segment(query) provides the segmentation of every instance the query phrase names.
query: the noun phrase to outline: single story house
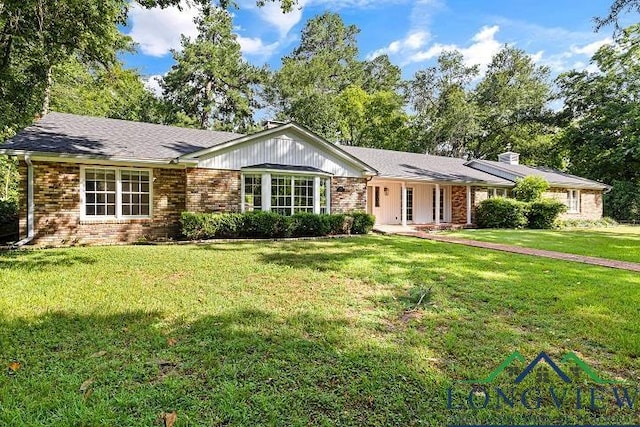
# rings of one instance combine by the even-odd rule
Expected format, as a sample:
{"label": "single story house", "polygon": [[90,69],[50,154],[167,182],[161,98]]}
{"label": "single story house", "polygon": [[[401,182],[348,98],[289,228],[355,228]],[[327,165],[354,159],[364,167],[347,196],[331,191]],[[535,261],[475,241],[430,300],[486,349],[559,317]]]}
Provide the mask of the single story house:
{"label": "single story house", "polygon": [[0,153],[19,158],[20,190],[20,237],[26,242],[42,245],[121,242],[178,237],[180,212],[238,212],[261,210],[289,214],[302,211],[320,213],[366,210],[376,216],[378,224],[473,224],[475,206],[484,198],[507,194],[519,176],[541,175],[551,183],[550,195],[568,203],[568,217],[594,219],[602,217],[602,194],[608,187],[604,184],[551,170],[518,165],[518,154],[505,152],[498,161],[470,160],[332,144],[296,123],[271,126],[251,135],[189,129],[152,124],[58,113],[50,113],[2,145]]}

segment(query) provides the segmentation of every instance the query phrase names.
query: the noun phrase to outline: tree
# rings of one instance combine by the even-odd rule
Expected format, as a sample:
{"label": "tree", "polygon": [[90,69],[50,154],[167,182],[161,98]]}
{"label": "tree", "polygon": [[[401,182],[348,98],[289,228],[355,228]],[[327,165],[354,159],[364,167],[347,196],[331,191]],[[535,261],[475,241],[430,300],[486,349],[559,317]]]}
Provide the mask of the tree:
{"label": "tree", "polygon": [[528,54],[522,50],[506,46],[493,57],[485,75],[474,90],[474,98],[480,109],[478,124],[481,129],[481,133],[468,148],[469,155],[474,158],[496,158],[498,154],[510,148],[521,153],[525,159],[535,159],[529,152],[536,151],[538,144],[551,140],[547,137],[555,133],[553,115],[548,106],[548,102],[552,99],[552,94],[548,68],[536,65]]}
{"label": "tree", "polygon": [[176,117],[180,115],[195,126],[204,129],[247,131],[253,124],[253,113],[256,106],[255,86],[263,80],[260,71],[243,60],[239,44],[232,30],[232,17],[227,11],[215,8],[206,8],[196,20],[199,33],[194,40],[182,36],[182,51],[173,51],[175,63],[162,81],[164,99],[174,106]]}
{"label": "tree", "polygon": [[123,68],[123,64],[119,62],[108,68],[97,65],[89,66],[80,62],[79,58],[73,58],[66,62],[53,67],[53,82],[51,92],[51,110],[62,112],[137,121],[152,122],[162,122],[160,101],[149,91],[145,88],[140,76],[135,70]]}
{"label": "tree", "polygon": [[438,59],[437,66],[418,71],[412,81],[408,83],[409,97],[415,115],[412,119],[412,140],[414,144],[412,151],[424,152],[434,154],[460,157],[466,154],[469,144],[476,138],[479,131],[477,121],[477,106],[474,101],[469,88],[472,81],[478,76],[479,70],[477,66],[466,67],[462,54],[458,51],[442,52]]}
{"label": "tree", "polygon": [[[637,193],[640,189],[640,51],[630,48],[640,43],[640,25],[635,25],[622,31],[613,44],[601,47],[591,60],[598,66],[599,71],[594,73],[583,71],[571,71],[560,76],[557,81],[565,101],[564,114],[572,121],[564,132],[562,142],[570,157],[569,169],[574,173],[613,184],[615,188],[608,196],[608,200],[615,198],[625,199],[627,190]],[[617,218],[625,219],[632,214],[619,212]]]}
{"label": "tree", "polygon": [[609,12],[606,16],[593,18],[596,25],[596,32],[602,28],[611,24],[615,25],[616,33],[620,30],[618,20],[620,15],[626,12],[633,12],[640,13],[640,0],[615,0],[610,7]]}
{"label": "tree", "polygon": [[359,86],[351,85],[341,92],[337,101],[338,109],[341,118],[339,131],[341,136],[341,142],[345,144],[350,145],[401,150],[408,149],[401,144],[407,140],[407,114],[403,111],[404,101],[398,94],[392,91],[380,91],[369,93]]}

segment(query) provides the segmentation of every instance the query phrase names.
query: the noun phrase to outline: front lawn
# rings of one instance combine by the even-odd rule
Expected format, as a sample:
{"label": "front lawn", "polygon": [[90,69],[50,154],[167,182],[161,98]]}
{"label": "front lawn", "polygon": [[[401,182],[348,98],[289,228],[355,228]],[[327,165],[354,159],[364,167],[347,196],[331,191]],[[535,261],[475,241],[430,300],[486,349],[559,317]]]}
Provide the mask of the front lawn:
{"label": "front lawn", "polygon": [[640,262],[640,226],[615,226],[617,227],[590,229],[534,230],[506,230],[502,229],[462,230],[451,233],[451,236],[495,243],[502,243],[531,248],[557,251],[581,255],[593,256],[622,261]]}
{"label": "front lawn", "polygon": [[[517,350],[529,361],[543,350],[557,361],[570,350],[576,353],[604,378],[637,380],[640,374],[640,274],[403,237],[368,236],[359,238],[292,242],[233,243],[208,245],[93,247],[0,254],[0,425],[82,425],[145,426],[162,425],[162,413],[177,413],[175,426],[226,425],[417,425],[528,423],[638,423],[638,410],[620,410],[605,399],[601,409],[550,409],[545,399],[541,409],[447,409],[447,389],[460,384],[453,381],[487,377],[510,353]],[[576,376],[576,382],[587,387],[587,378]]]}

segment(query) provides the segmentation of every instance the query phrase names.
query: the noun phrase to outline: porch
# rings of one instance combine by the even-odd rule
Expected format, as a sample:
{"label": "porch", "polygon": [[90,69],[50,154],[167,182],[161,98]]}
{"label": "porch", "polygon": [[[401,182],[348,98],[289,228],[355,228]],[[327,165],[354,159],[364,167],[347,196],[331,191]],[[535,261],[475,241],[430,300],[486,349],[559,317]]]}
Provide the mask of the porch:
{"label": "porch", "polygon": [[400,225],[404,227],[411,225],[421,229],[436,228],[450,228],[454,225],[459,226],[470,226],[472,222],[472,189],[470,185],[454,185],[445,183],[403,180],[394,180],[373,178],[367,184],[367,212],[373,214],[376,218],[376,225]]}

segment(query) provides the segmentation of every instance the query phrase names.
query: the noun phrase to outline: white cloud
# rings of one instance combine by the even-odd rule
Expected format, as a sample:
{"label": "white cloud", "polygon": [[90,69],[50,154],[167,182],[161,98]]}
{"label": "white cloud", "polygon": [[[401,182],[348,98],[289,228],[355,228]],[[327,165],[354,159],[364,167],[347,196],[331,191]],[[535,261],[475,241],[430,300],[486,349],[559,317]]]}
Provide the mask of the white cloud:
{"label": "white cloud", "polygon": [[436,57],[445,51],[450,51],[457,50],[463,55],[465,64],[469,66],[475,65],[479,65],[482,71],[491,62],[492,57],[502,48],[503,43],[499,42],[495,37],[499,30],[499,26],[495,25],[493,26],[484,26],[470,39],[472,43],[465,47],[452,44],[443,44],[437,43],[424,50],[416,51],[412,53],[404,59],[404,65],[412,63],[427,61]]}
{"label": "white cloud", "polygon": [[575,54],[582,55],[586,55],[592,57],[597,51],[601,47],[608,44],[612,43],[613,40],[609,37],[603,39],[595,41],[586,45],[582,46],[571,46],[570,51]]}
{"label": "white cloud", "polygon": [[128,34],[138,45],[143,54],[159,57],[165,55],[172,49],[180,48],[180,35],[183,34],[190,37],[195,37],[197,33],[196,25],[193,21],[198,12],[196,8],[191,8],[184,0],[180,10],[176,7],[146,9],[135,3],[129,11],[129,15],[131,30]]}
{"label": "white cloud", "polygon": [[430,38],[430,34],[425,31],[417,31],[408,34],[404,39],[393,41],[386,47],[377,50],[367,55],[367,59],[372,59],[378,56],[385,54],[411,53],[416,51],[424,46]]}
{"label": "white cloud", "polygon": [[278,2],[268,2],[260,9],[256,11],[261,19],[278,31],[280,38],[284,38],[294,26],[298,24],[302,17],[303,9],[307,1],[305,0],[300,0],[296,6],[288,13],[283,13]]}
{"label": "white cloud", "polygon": [[265,44],[261,38],[257,37],[243,37],[238,35],[237,40],[241,47],[242,52],[246,55],[257,56],[263,56],[267,57],[274,53],[274,52],[279,46],[279,42],[275,42],[270,44]]}
{"label": "white cloud", "polygon": [[162,95],[162,89],[159,83],[163,80],[163,75],[152,75],[142,79],[145,87],[155,95],[159,97]]}

